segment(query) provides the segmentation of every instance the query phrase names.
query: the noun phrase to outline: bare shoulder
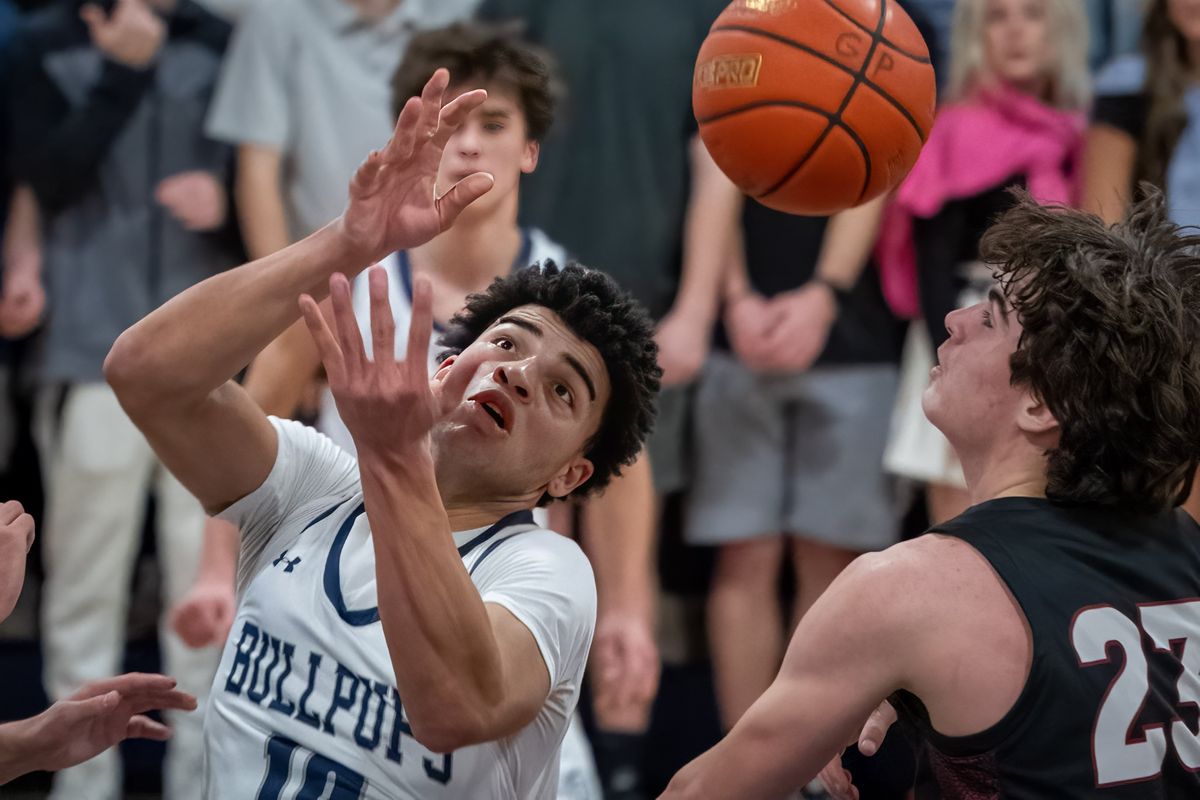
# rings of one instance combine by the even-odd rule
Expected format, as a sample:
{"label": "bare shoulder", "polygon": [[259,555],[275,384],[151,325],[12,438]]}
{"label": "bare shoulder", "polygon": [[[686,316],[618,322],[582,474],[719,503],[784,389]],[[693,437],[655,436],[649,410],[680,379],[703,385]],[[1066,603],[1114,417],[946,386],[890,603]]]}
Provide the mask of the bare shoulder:
{"label": "bare shoulder", "polygon": [[1000,577],[978,550],[957,537],[932,533],[864,557],[852,565],[862,590],[876,593],[875,604],[893,625],[906,630],[910,637],[907,664],[910,669],[903,685],[924,701],[936,729],[950,735],[964,735],[982,730],[999,720],[1014,703],[1024,685],[1032,660],[1032,640],[1024,613]]}

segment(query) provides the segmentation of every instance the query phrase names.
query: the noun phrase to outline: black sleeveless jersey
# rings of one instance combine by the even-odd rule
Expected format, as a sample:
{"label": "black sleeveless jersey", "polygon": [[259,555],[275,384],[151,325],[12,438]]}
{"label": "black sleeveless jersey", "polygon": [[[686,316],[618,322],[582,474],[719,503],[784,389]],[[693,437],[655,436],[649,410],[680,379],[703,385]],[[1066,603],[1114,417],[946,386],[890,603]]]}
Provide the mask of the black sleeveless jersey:
{"label": "black sleeveless jersey", "polygon": [[1001,721],[981,734],[949,738],[934,731],[919,699],[903,691],[892,697],[904,719],[915,725],[924,743],[931,786],[918,796],[957,800],[1073,798],[1200,799],[1200,528],[1182,510],[1149,516],[1093,506],[1066,506],[1035,498],[1004,498],[982,503],[935,530],[967,541],[988,560],[1020,605],[1032,631],[1033,657],[1030,675],[1018,700]]}

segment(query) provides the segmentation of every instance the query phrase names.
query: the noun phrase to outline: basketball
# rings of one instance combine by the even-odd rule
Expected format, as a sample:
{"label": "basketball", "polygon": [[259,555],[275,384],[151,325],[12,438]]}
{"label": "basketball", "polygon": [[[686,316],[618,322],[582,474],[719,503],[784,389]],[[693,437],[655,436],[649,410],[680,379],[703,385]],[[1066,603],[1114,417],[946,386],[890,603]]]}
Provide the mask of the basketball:
{"label": "basketball", "polygon": [[798,215],[828,215],[873,199],[895,187],[913,166],[933,122],[936,96],[934,74],[926,45],[915,24],[895,0],[734,0],[716,19],[699,51],[693,81],[693,109],[702,139],[717,165],[742,191],[768,207]]}

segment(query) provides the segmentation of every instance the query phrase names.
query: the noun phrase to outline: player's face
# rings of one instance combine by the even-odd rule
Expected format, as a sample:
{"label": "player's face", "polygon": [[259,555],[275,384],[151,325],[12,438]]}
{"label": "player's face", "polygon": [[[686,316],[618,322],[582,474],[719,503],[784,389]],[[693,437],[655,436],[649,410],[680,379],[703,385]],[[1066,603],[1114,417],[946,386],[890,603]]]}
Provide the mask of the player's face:
{"label": "player's face", "polygon": [[593,469],[582,453],[598,428],[611,391],[608,376],[600,351],[574,334],[556,314],[542,306],[517,307],[506,314],[457,357],[444,363],[433,378],[435,395],[443,385],[467,385],[460,398],[443,398],[442,408],[453,407],[433,431],[439,486],[447,500],[452,496],[486,500],[537,498],[545,491],[562,497],[589,478]]}
{"label": "player's face", "polygon": [[1002,82],[1030,92],[1039,92],[1048,72],[1050,40],[1048,29],[1046,0],[986,0],[985,7],[984,40],[986,65],[992,76]]}
{"label": "player's face", "polygon": [[[502,85],[484,86],[488,93],[487,100],[472,112],[466,121],[451,137],[444,151],[438,174],[438,191],[443,192],[465,177],[476,172],[488,172],[494,176],[495,182],[492,189],[469,207],[465,213],[485,213],[514,196],[521,176],[533,171],[537,163],[540,145],[529,138],[523,110],[514,91]],[[462,87],[448,93],[447,100],[474,86],[467,80]]]}
{"label": "player's face", "polygon": [[950,338],[938,348],[938,365],[931,370],[930,382],[922,398],[923,408],[929,420],[945,434],[962,456],[965,448],[987,447],[999,439],[1016,434],[1016,418],[1027,396],[1026,391],[1011,384],[1010,358],[1018,346],[1021,329],[1016,313],[1011,310],[998,289],[993,289],[986,301],[950,313],[945,319]]}
{"label": "player's face", "polygon": [[1171,23],[1188,42],[1194,45],[1200,44],[1200,0],[1168,0],[1167,11]]}

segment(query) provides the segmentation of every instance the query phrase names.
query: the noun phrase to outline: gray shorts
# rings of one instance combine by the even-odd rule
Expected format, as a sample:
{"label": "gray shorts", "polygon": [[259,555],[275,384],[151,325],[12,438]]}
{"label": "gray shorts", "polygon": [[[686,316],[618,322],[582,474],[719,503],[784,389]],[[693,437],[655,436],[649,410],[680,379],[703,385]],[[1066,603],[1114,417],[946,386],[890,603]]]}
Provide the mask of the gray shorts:
{"label": "gray shorts", "polygon": [[712,545],[788,533],[856,552],[883,549],[898,540],[900,511],[891,479],[884,472],[882,462],[898,378],[896,366],[888,364],[824,366],[800,374],[767,376],[752,373],[733,356],[721,351],[710,356],[694,402],[695,460],[684,535],[689,544]]}
{"label": "gray shorts", "polygon": [[646,447],[649,457],[656,491],[660,496],[685,489],[690,479],[688,460],[688,412],[692,393],[690,385],[661,389],[658,400],[658,412],[654,428],[647,440]]}

